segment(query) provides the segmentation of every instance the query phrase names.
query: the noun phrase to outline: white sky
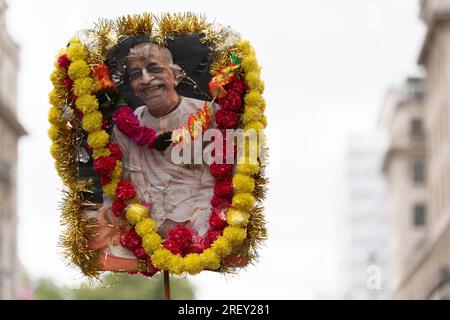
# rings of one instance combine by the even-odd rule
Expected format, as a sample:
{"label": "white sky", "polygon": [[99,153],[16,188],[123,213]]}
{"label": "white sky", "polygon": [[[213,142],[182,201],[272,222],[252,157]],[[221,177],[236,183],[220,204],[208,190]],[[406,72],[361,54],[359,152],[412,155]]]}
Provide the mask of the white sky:
{"label": "white sky", "polygon": [[49,77],[55,55],[78,29],[88,27],[100,17],[112,18],[130,13],[191,11],[206,14],[210,19],[230,26],[252,42],[263,70],[266,92],[270,157],[269,176],[271,180],[266,206],[266,214],[270,239],[262,249],[260,263],[235,277],[224,278],[214,273],[205,273],[191,278],[198,290],[198,298],[213,299],[274,299],[331,298],[338,297],[338,234],[345,231],[336,229],[340,198],[336,195],[342,188],[341,173],[348,133],[369,131],[374,128],[386,88],[402,82],[405,77],[417,71],[416,62],[425,30],[418,17],[418,1],[409,0],[281,1],[165,1],[115,0],[41,1],[8,0],[7,27],[21,49],[21,63],[19,87],[19,118],[30,134],[20,141],[18,210],[19,214],[19,256],[26,269],[34,276],[49,276],[64,284],[76,285],[79,281],[78,273],[66,268],[56,246],[60,231],[58,205],[61,187],[49,151],[47,112],[47,95],[51,88]]}

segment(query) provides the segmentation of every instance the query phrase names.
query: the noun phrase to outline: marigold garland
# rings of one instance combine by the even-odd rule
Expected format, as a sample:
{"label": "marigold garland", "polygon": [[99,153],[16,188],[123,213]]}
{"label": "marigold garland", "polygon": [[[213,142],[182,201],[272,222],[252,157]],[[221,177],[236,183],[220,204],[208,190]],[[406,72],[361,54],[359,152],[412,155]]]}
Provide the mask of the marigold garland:
{"label": "marigold garland", "polygon": [[[49,97],[51,105],[48,118],[50,123],[49,136],[53,142],[51,150],[59,174],[68,188],[69,198],[74,200],[67,200],[63,218],[68,230],[62,242],[70,261],[79,266],[87,276],[96,276],[99,269],[96,252],[88,249],[87,242],[93,235],[94,222],[84,223],[81,212],[84,202],[80,193],[89,189],[89,182],[79,183],[77,171],[77,160],[74,156],[76,131],[77,125],[88,134],[87,142],[92,152],[95,170],[99,173],[104,193],[114,201],[112,211],[117,216],[123,215],[133,227],[121,237],[121,243],[147,264],[145,274],[152,275],[158,270],[167,270],[175,274],[196,274],[205,269],[227,271],[232,269],[221,265],[222,259],[233,252],[249,256],[251,261],[257,258],[256,247],[266,236],[260,203],[264,197],[264,187],[266,180],[263,174],[264,158],[260,153],[265,139],[259,139],[256,150],[250,150],[250,145],[245,145],[244,159],[239,159],[234,175],[232,165],[212,164],[210,170],[216,181],[210,219],[210,229],[205,238],[199,237],[182,227],[176,227],[170,231],[167,239],[163,241],[157,232],[155,222],[149,216],[147,207],[141,203],[131,182],[122,179],[123,167],[121,149],[110,141],[110,135],[103,129],[104,121],[95,92],[114,87],[113,83],[109,77],[107,67],[102,63],[106,49],[114,45],[108,33],[113,29],[124,35],[149,34],[164,44],[166,35],[180,34],[203,31],[205,35],[205,41],[219,48],[227,32],[221,31],[214,33],[212,26],[204,18],[190,14],[180,15],[163,15],[160,19],[147,15],[121,18],[116,21],[99,24],[97,30],[91,30],[91,36],[99,38],[92,43],[101,43],[101,47],[92,48],[92,44],[84,44],[78,39],[72,39],[67,48],[62,50],[57,56],[51,79],[54,88]],[[221,129],[241,127],[246,131],[254,130],[262,134],[267,121],[263,114],[265,104],[262,94],[265,85],[260,78],[260,70],[253,49],[247,41],[240,40],[218,52],[212,68],[216,80],[214,90],[220,95],[218,101],[220,108],[215,115],[216,125]],[[247,157],[251,151],[259,155],[259,163],[250,163]],[[155,20],[159,25],[159,31],[153,32]],[[196,119],[203,119],[204,114],[199,113]],[[85,239],[80,242],[74,239]]]}

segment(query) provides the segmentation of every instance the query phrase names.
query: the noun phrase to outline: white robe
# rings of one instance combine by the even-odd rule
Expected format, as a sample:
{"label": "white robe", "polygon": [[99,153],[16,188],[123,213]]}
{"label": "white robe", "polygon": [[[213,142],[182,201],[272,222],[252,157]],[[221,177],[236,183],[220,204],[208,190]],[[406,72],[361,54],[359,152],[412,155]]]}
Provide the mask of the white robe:
{"label": "white robe", "polygon": [[[197,230],[200,235],[205,235],[209,227],[208,220],[210,213],[210,201],[213,194],[214,180],[209,171],[209,166],[205,164],[181,165],[175,165],[171,159],[172,144],[164,152],[156,150],[138,146],[114,126],[112,136],[112,140],[118,143],[123,153],[124,177],[131,180],[136,187],[140,198],[153,203],[151,214],[159,230],[163,234],[176,224],[183,223]],[[176,129],[183,125],[187,127],[188,117],[203,107],[205,101],[183,97],[179,106],[172,112],[164,116],[157,118],[151,115],[146,106],[139,107],[134,112],[138,117],[140,124],[154,129],[159,133]],[[218,105],[213,105],[214,111]]]}

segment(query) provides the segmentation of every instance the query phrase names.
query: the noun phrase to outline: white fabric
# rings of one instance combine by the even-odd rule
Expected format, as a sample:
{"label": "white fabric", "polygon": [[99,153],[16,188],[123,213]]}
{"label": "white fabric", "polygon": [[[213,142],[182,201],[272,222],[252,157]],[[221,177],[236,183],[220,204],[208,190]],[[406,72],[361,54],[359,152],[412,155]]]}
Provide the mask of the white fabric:
{"label": "white fabric", "polygon": [[[119,144],[123,152],[124,176],[132,181],[137,189],[140,198],[153,203],[151,215],[160,231],[168,227],[173,227],[174,223],[183,223],[196,229],[200,235],[204,235],[208,229],[208,220],[210,213],[210,202],[213,192],[214,180],[209,171],[209,167],[205,164],[175,165],[171,159],[172,144],[164,152],[146,147],[139,147],[114,126],[112,135],[112,139]],[[160,133],[173,130],[187,124],[189,115],[198,111],[204,105],[204,101],[183,97],[179,106],[169,114],[159,118],[153,117],[145,106],[138,107],[134,112],[138,117],[140,124],[152,128]],[[169,221],[161,228],[165,221]],[[218,106],[214,105],[214,109]]]}

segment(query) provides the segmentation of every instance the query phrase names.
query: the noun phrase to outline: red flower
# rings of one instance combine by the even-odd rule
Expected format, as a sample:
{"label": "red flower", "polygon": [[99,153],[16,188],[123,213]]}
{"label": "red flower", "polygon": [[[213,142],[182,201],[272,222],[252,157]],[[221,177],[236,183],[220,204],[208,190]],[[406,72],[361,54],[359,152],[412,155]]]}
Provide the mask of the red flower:
{"label": "red flower", "polygon": [[137,134],[133,137],[131,137],[132,139],[137,145],[142,146],[147,146],[151,148],[153,147],[153,144],[157,137],[156,133],[153,129],[143,126],[139,128],[138,134]]}
{"label": "red flower", "polygon": [[112,181],[112,179],[106,176],[101,176],[100,179],[100,183],[103,187],[104,186],[108,184]]}
{"label": "red flower", "polygon": [[208,246],[209,247],[217,238],[223,234],[223,231],[211,230],[210,228],[207,233],[205,237],[205,240]]}
{"label": "red flower", "polygon": [[140,272],[145,276],[146,276],[150,277],[154,275],[161,270],[159,270],[159,269],[154,266],[152,262],[151,257],[147,255],[146,259],[147,261],[147,267],[148,271],[146,272]]}
{"label": "red flower", "polygon": [[67,69],[70,65],[71,61],[70,60],[66,54],[62,54],[64,55],[59,56],[57,60],[57,63],[60,68]]}
{"label": "red flower", "polygon": [[221,181],[220,180],[215,183],[214,188],[214,195],[216,195],[218,197],[229,197],[233,195],[233,191],[232,180],[231,178],[227,178]]}
{"label": "red flower", "polygon": [[63,86],[67,89],[69,90],[72,89],[73,85],[73,81],[68,77],[67,76],[64,80],[63,78]]}
{"label": "red flower", "polygon": [[228,84],[227,84],[226,88],[227,92],[229,90],[235,92],[241,96],[243,95],[247,88],[246,89],[246,84],[238,77],[234,77],[232,81]]}
{"label": "red flower", "polygon": [[77,100],[78,96],[76,96],[76,95],[72,93],[71,96],[72,103],[73,102],[75,102]]}
{"label": "red flower", "polygon": [[114,215],[114,216],[118,217],[122,216],[123,212],[126,206],[124,202],[121,201],[116,199],[116,200],[113,201],[112,206],[112,211]]}
{"label": "red flower", "polygon": [[218,100],[219,105],[222,109],[230,111],[237,112],[241,111],[241,110],[243,106],[241,97],[239,93],[235,91],[229,90],[226,96]]}
{"label": "red flower", "polygon": [[220,230],[224,229],[227,225],[227,223],[225,220],[225,215],[223,211],[224,210],[218,209],[220,210],[214,209],[209,218],[209,223],[210,227],[214,230]]}
{"label": "red flower", "polygon": [[120,131],[127,135],[127,136],[131,138],[139,133],[139,124],[137,116],[133,112],[131,108],[127,106],[124,106],[119,108],[114,112],[113,119]]}
{"label": "red flower", "polygon": [[141,246],[136,247],[133,251],[133,253],[137,258],[142,260],[146,259],[146,255],[147,256],[143,247]]}
{"label": "red flower", "polygon": [[210,202],[213,208],[219,208],[217,209],[223,208],[227,208],[231,206],[231,201],[227,198],[218,197],[215,195],[214,194]]}
{"label": "red flower", "polygon": [[125,201],[130,199],[136,196],[136,190],[134,186],[131,181],[127,180],[121,180],[118,184],[116,191],[117,196],[120,200]]}
{"label": "red flower", "polygon": [[94,167],[95,171],[101,175],[105,176],[109,173],[114,170],[116,163],[116,157],[111,155],[106,157],[105,156],[101,156],[94,160]]}
{"label": "red flower", "polygon": [[193,237],[193,241],[191,246],[189,249],[189,253],[197,253],[199,254],[203,252],[209,245],[208,241],[203,237],[199,236],[201,235],[197,235]]}
{"label": "red flower", "polygon": [[114,143],[110,143],[108,147],[109,150],[117,159],[122,160],[122,152],[118,144]]}
{"label": "red flower", "polygon": [[178,245],[180,249],[182,254],[188,253],[187,252],[192,243],[192,239],[194,235],[194,230],[191,229],[181,225],[177,225],[176,227],[172,228],[169,232],[167,237],[167,241],[172,242],[173,242]]}
{"label": "red flower", "polygon": [[133,250],[137,247],[141,245],[141,240],[139,236],[135,231],[133,227],[126,232],[121,235],[120,242],[122,246],[128,249]]}
{"label": "red flower", "polygon": [[233,168],[233,164],[220,164],[214,163],[210,165],[210,172],[213,177],[218,180],[223,180],[229,178],[231,178]]}
{"label": "red flower", "polygon": [[213,195],[211,199],[211,206],[214,208],[220,209],[224,208],[228,208],[231,206],[231,202],[229,198],[224,198]]}
{"label": "red flower", "polygon": [[227,129],[232,128],[236,128],[239,122],[239,117],[237,113],[223,109],[219,109],[215,114],[215,120],[218,127],[219,128],[223,128]]}
{"label": "red flower", "polygon": [[182,251],[180,245],[174,241],[167,240],[163,242],[163,247],[170,251],[173,254],[182,254]]}

